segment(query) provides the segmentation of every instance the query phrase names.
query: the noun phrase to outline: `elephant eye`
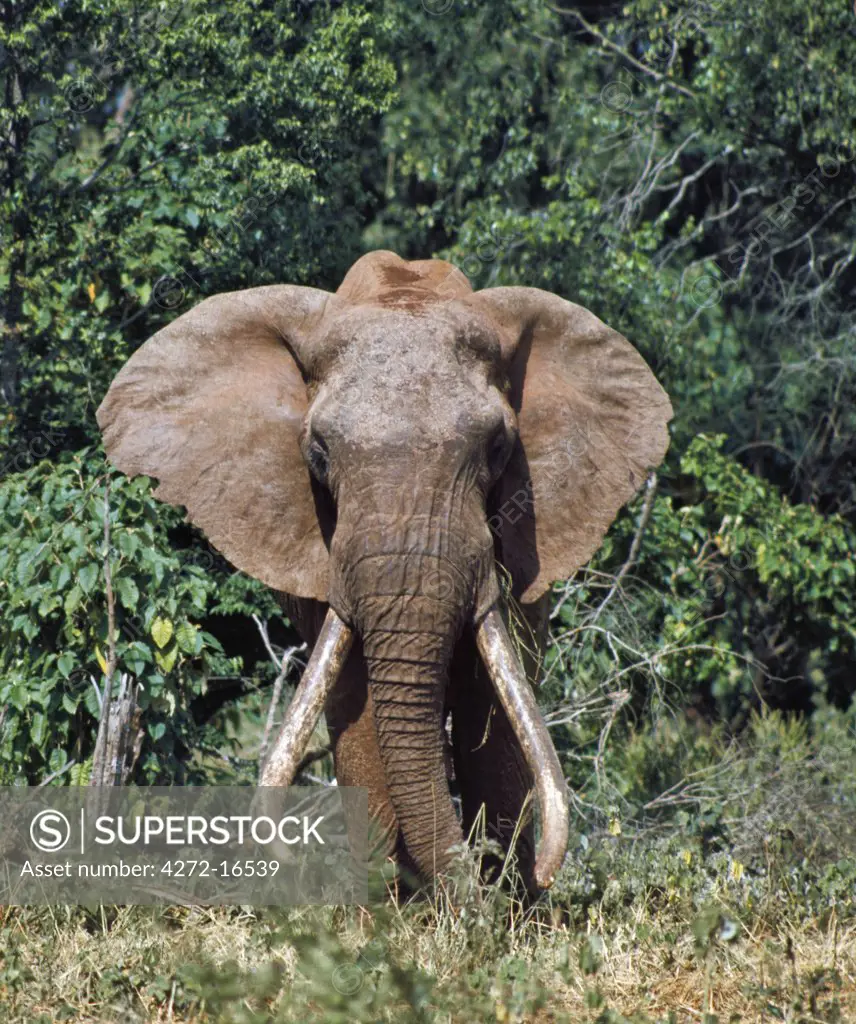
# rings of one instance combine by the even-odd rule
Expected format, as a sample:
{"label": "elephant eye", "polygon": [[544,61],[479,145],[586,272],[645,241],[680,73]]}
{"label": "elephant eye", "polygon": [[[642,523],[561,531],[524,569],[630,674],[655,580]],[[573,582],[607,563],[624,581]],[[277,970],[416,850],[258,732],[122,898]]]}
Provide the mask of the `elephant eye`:
{"label": "elephant eye", "polygon": [[511,442],[504,425],[495,432],[488,445],[487,452],[488,469],[492,478],[498,477],[506,465],[511,449]]}
{"label": "elephant eye", "polygon": [[326,443],[318,435],[313,435],[309,443],[308,450],[308,463],[310,470],[319,483],[326,484],[329,470],[329,454]]}

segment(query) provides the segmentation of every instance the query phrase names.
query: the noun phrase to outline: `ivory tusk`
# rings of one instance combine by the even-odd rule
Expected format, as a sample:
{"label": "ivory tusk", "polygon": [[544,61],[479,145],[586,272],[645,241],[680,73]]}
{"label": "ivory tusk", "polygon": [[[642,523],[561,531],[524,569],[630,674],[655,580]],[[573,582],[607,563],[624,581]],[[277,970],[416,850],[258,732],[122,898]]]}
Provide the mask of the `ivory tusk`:
{"label": "ivory tusk", "polygon": [[535,880],[539,888],[546,889],[551,887],[562,864],[568,846],[569,818],[566,782],[549,734],[499,611],[495,604],[476,627],[477,645],[500,700],[523,750],[526,761],[534,777],[541,814],[542,836],[536,853]]}
{"label": "ivory tusk", "polygon": [[259,786],[288,786],[292,780],[329,695],[344,665],[354,639],[354,633],[330,607],[324,621],[300,682],[287,711],[278,736],[263,769]]}

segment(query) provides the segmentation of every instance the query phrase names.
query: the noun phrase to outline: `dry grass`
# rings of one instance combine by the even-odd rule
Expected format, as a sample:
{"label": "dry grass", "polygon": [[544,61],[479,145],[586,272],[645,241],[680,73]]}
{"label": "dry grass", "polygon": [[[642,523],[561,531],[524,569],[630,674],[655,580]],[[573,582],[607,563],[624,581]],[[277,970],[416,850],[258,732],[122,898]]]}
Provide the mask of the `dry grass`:
{"label": "dry grass", "polygon": [[[287,915],[291,934],[336,936],[348,960],[357,967],[349,983],[355,996],[398,962],[434,980],[436,994],[451,987],[460,993],[460,1007],[443,1008],[443,1016],[417,1016],[412,1006],[391,999],[381,1020],[506,1021],[595,1021],[606,1006],[622,1014],[697,1022],[714,1013],[719,1022],[844,1022],[856,1020],[856,923],[841,924],[833,913],[826,926],[785,924],[766,930],[746,928],[730,943],[717,943],[700,955],[687,929],[670,944],[662,935],[645,937],[643,911],[598,942],[599,964],[596,973],[586,974],[577,967],[588,937],[542,915],[524,919],[511,911],[510,928],[491,945],[491,923],[453,911],[442,893],[435,901],[402,908],[294,911]],[[59,910],[36,912],[5,907],[0,918],[6,940],[14,936],[18,966],[32,971],[35,982],[18,989],[0,984],[4,1022],[68,1019],[83,1024],[154,1021],[175,1024],[202,1024],[209,1021],[332,1020],[300,974],[299,942],[277,938],[275,921],[250,910],[189,908],[105,908],[93,917]],[[180,971],[190,963],[205,963],[227,974],[251,975],[275,958],[282,972],[271,999],[232,1001],[226,1009],[205,1009],[201,999],[186,997]],[[463,975],[479,965],[500,975],[503,963],[523,962],[523,986],[541,993],[521,1006],[521,987],[493,986],[492,1015],[476,1017],[466,1003],[467,983]],[[383,960],[369,949],[380,928],[384,934]],[[115,992],[107,982],[112,973],[126,980]],[[264,1013],[260,1018],[241,1013],[250,1003]],[[479,951],[473,944],[483,933],[487,939]]]}
{"label": "dry grass", "polygon": [[[704,1014],[716,1014],[720,1021],[763,1022],[769,1024],[776,1020],[805,1021],[856,1020],[856,926],[841,929],[834,926],[822,932],[813,925],[798,931],[789,929],[763,934],[746,932],[741,940],[715,951],[701,964],[693,953],[692,940],[684,940],[671,947],[640,947],[629,934],[606,943],[603,964],[596,981],[606,1004],[628,1015],[641,1010],[653,1018],[665,1017],[671,1010],[680,1022],[702,1021]],[[563,1008],[579,1019],[586,1019],[584,986],[574,985],[564,993]],[[835,1000],[839,1007],[830,1014]]]}
{"label": "dry grass", "polygon": [[[847,718],[818,745],[795,726],[772,718],[760,724],[756,747],[715,763],[685,784],[679,795],[697,817],[603,828],[592,824],[579,837],[551,896],[528,910],[501,888],[481,885],[475,854],[463,857],[449,886],[403,905],[390,898],[367,907],[267,909],[182,907],[0,908],[0,1024],[140,1024],[150,1021],[168,1024],[509,1024],[513,1022],[617,1024],[651,1022],[841,1024],[856,1022],[856,857],[852,760],[855,735]],[[709,835],[700,825],[704,808],[720,809]],[[695,806],[687,803],[688,787],[703,785]]]}

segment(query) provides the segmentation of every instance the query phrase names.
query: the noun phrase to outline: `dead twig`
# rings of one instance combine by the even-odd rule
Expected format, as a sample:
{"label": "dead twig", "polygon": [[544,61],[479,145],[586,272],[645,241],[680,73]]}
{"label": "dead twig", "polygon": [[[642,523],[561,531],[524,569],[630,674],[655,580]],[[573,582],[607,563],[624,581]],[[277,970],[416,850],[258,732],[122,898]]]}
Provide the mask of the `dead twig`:
{"label": "dead twig", "polygon": [[108,477],[105,488],[104,505],[104,546],[103,559],[108,622],[107,655],[105,666],[103,689],[100,689],[95,679],[90,676],[99,704],[99,722],[89,783],[90,787],[119,786],[124,784],[138,758],[142,744],[141,713],[137,701],[139,686],[131,682],[131,677],[123,673],[120,678],[117,695],[113,697],[113,684],[117,663],[117,649],[116,610],[110,559],[110,482]]}
{"label": "dead twig", "polygon": [[71,769],[77,762],[74,760],[70,760],[61,768],[47,776],[42,781],[38,783],[38,788],[45,787],[57,778],[61,776]]}
{"label": "dead twig", "polygon": [[[285,680],[298,654],[306,650],[306,644],[296,645],[286,649],[281,658],[276,654],[269,638],[267,623],[262,621],[258,615],[253,615],[253,618],[270,658],[278,671],[274,684],[259,752],[259,778],[263,770],[273,730],[276,712],[279,705]],[[312,758],[306,765],[310,764],[317,758]],[[304,766],[302,761],[298,771]]]}
{"label": "dead twig", "polygon": [[649,66],[612,41],[587,20],[579,11],[548,5],[550,10],[558,14],[575,18],[585,31],[594,36],[605,47],[623,58],[638,70],[652,77],[661,85],[674,90],[691,99],[697,99],[696,93],[674,81]]}
{"label": "dead twig", "polygon": [[646,483],[646,492],[642,510],[627,558],[616,576],[610,589],[591,619],[590,624],[596,623],[601,614],[613,597],[623,579],[636,562],[643,534],[650,519],[657,487],[657,473],[651,472]]}
{"label": "dead twig", "polygon": [[98,697],[100,714],[89,786],[100,786],[105,784],[105,756],[107,741],[107,731],[112,695],[112,687],[116,661],[115,618],[115,597],[112,584],[112,572],[109,555],[110,547],[110,520],[109,507],[110,481],[108,477],[105,483],[103,523],[104,548],[103,553],[103,561],[108,623],[108,647],[104,678],[103,692],[99,690],[97,683],[92,679]]}

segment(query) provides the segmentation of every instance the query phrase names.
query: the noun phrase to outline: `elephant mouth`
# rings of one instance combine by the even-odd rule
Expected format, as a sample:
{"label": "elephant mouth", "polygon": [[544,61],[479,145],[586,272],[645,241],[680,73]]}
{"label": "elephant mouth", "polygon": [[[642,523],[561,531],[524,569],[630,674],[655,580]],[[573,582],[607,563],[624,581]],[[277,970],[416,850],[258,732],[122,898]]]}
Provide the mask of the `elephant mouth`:
{"label": "elephant mouth", "polygon": [[[551,888],[564,858],[568,839],[569,819],[564,776],[548,732],[498,608],[494,603],[484,615],[473,621],[477,645],[499,699],[517,737],[534,780],[541,820],[541,838],[536,852],[535,883],[541,889]],[[261,779],[261,786],[287,786],[292,780],[329,695],[343,668],[355,638],[354,632],[330,607],[302,678],[287,712],[279,736],[265,764]]]}

